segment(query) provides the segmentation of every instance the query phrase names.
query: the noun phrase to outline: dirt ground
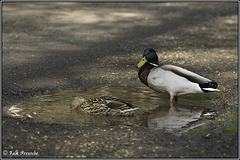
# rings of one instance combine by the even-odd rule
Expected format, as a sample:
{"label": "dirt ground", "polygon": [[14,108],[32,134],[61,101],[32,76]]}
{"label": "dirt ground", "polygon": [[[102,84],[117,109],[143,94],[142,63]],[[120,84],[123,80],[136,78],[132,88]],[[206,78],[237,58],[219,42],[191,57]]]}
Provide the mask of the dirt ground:
{"label": "dirt ground", "polygon": [[237,13],[238,2],[214,3],[210,2],[200,3],[195,2],[181,3],[81,3],[52,2],[46,3],[41,2],[27,3],[12,3],[2,2],[3,33],[2,40],[3,44],[2,63],[2,107],[12,105],[39,95],[73,89],[88,88],[96,86],[139,86],[143,85],[137,78],[136,64],[140,61],[142,52],[146,48],[152,47],[157,51],[161,64],[174,64],[185,68],[217,81],[221,90],[211,102],[218,114],[215,120],[203,126],[182,134],[171,133],[164,130],[152,131],[145,127],[128,127],[120,126],[98,127],[85,127],[37,122],[30,119],[19,119],[3,115],[2,120],[2,139],[3,157],[7,158],[11,157],[70,158],[160,158],[177,157],[185,158],[224,157],[238,158],[238,86]]}

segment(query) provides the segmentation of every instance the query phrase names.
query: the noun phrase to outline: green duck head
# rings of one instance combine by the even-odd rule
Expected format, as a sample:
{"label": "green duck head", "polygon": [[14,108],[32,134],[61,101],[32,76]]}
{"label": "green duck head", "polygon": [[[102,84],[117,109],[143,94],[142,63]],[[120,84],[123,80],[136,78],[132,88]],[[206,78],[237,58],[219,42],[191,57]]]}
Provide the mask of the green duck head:
{"label": "green duck head", "polygon": [[143,66],[146,62],[150,62],[150,63],[158,65],[158,57],[154,49],[150,48],[148,48],[144,50],[143,56],[142,60],[138,63],[137,68],[139,68]]}

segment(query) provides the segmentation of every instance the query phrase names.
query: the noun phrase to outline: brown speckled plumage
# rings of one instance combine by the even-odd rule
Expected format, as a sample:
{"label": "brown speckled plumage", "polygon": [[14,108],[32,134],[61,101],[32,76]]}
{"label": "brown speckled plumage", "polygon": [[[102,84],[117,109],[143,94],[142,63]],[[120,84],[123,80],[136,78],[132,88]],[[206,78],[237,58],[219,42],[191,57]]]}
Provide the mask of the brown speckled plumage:
{"label": "brown speckled plumage", "polygon": [[86,113],[102,115],[122,116],[130,116],[134,114],[134,113],[138,108],[133,107],[133,105],[122,100],[118,98],[110,96],[100,96],[102,97],[98,97],[85,100],[84,98],[80,97],[74,97],[72,101],[70,103],[70,107],[77,110],[82,111]]}

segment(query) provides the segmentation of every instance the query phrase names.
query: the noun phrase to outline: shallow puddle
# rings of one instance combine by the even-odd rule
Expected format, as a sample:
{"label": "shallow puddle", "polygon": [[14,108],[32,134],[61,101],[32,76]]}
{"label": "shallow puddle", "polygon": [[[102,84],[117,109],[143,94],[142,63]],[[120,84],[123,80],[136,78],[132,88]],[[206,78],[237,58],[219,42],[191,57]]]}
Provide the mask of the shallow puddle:
{"label": "shallow puddle", "polygon": [[[169,103],[169,95],[165,93],[158,94],[147,87],[96,87],[85,90],[72,90],[46,95],[38,96],[27,101],[11,106],[6,107],[5,112],[12,116],[24,118],[31,118],[36,121],[42,121],[52,123],[68,124],[82,126],[103,126],[112,125],[137,126],[145,126],[152,130],[158,130],[164,128],[169,130],[185,128],[188,129],[196,127],[207,122],[215,116],[215,112],[205,108],[210,104],[211,96],[204,94],[200,94],[184,96],[179,97],[179,103],[170,108]],[[105,95],[111,95],[117,97],[138,107],[139,108],[134,116],[129,117],[117,116],[114,117],[110,116],[103,116],[87,114],[70,109],[69,103],[74,96],[81,96],[87,99]]]}

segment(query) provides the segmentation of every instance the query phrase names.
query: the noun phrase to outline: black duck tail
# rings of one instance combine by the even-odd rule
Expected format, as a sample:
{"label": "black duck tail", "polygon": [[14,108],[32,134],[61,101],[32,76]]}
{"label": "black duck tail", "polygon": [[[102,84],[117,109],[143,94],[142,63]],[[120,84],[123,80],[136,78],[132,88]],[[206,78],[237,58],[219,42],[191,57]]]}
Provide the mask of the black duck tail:
{"label": "black duck tail", "polygon": [[221,91],[217,89],[218,85],[216,81],[212,81],[207,83],[201,84],[199,84],[199,85],[202,90],[202,91],[206,92],[210,92]]}

